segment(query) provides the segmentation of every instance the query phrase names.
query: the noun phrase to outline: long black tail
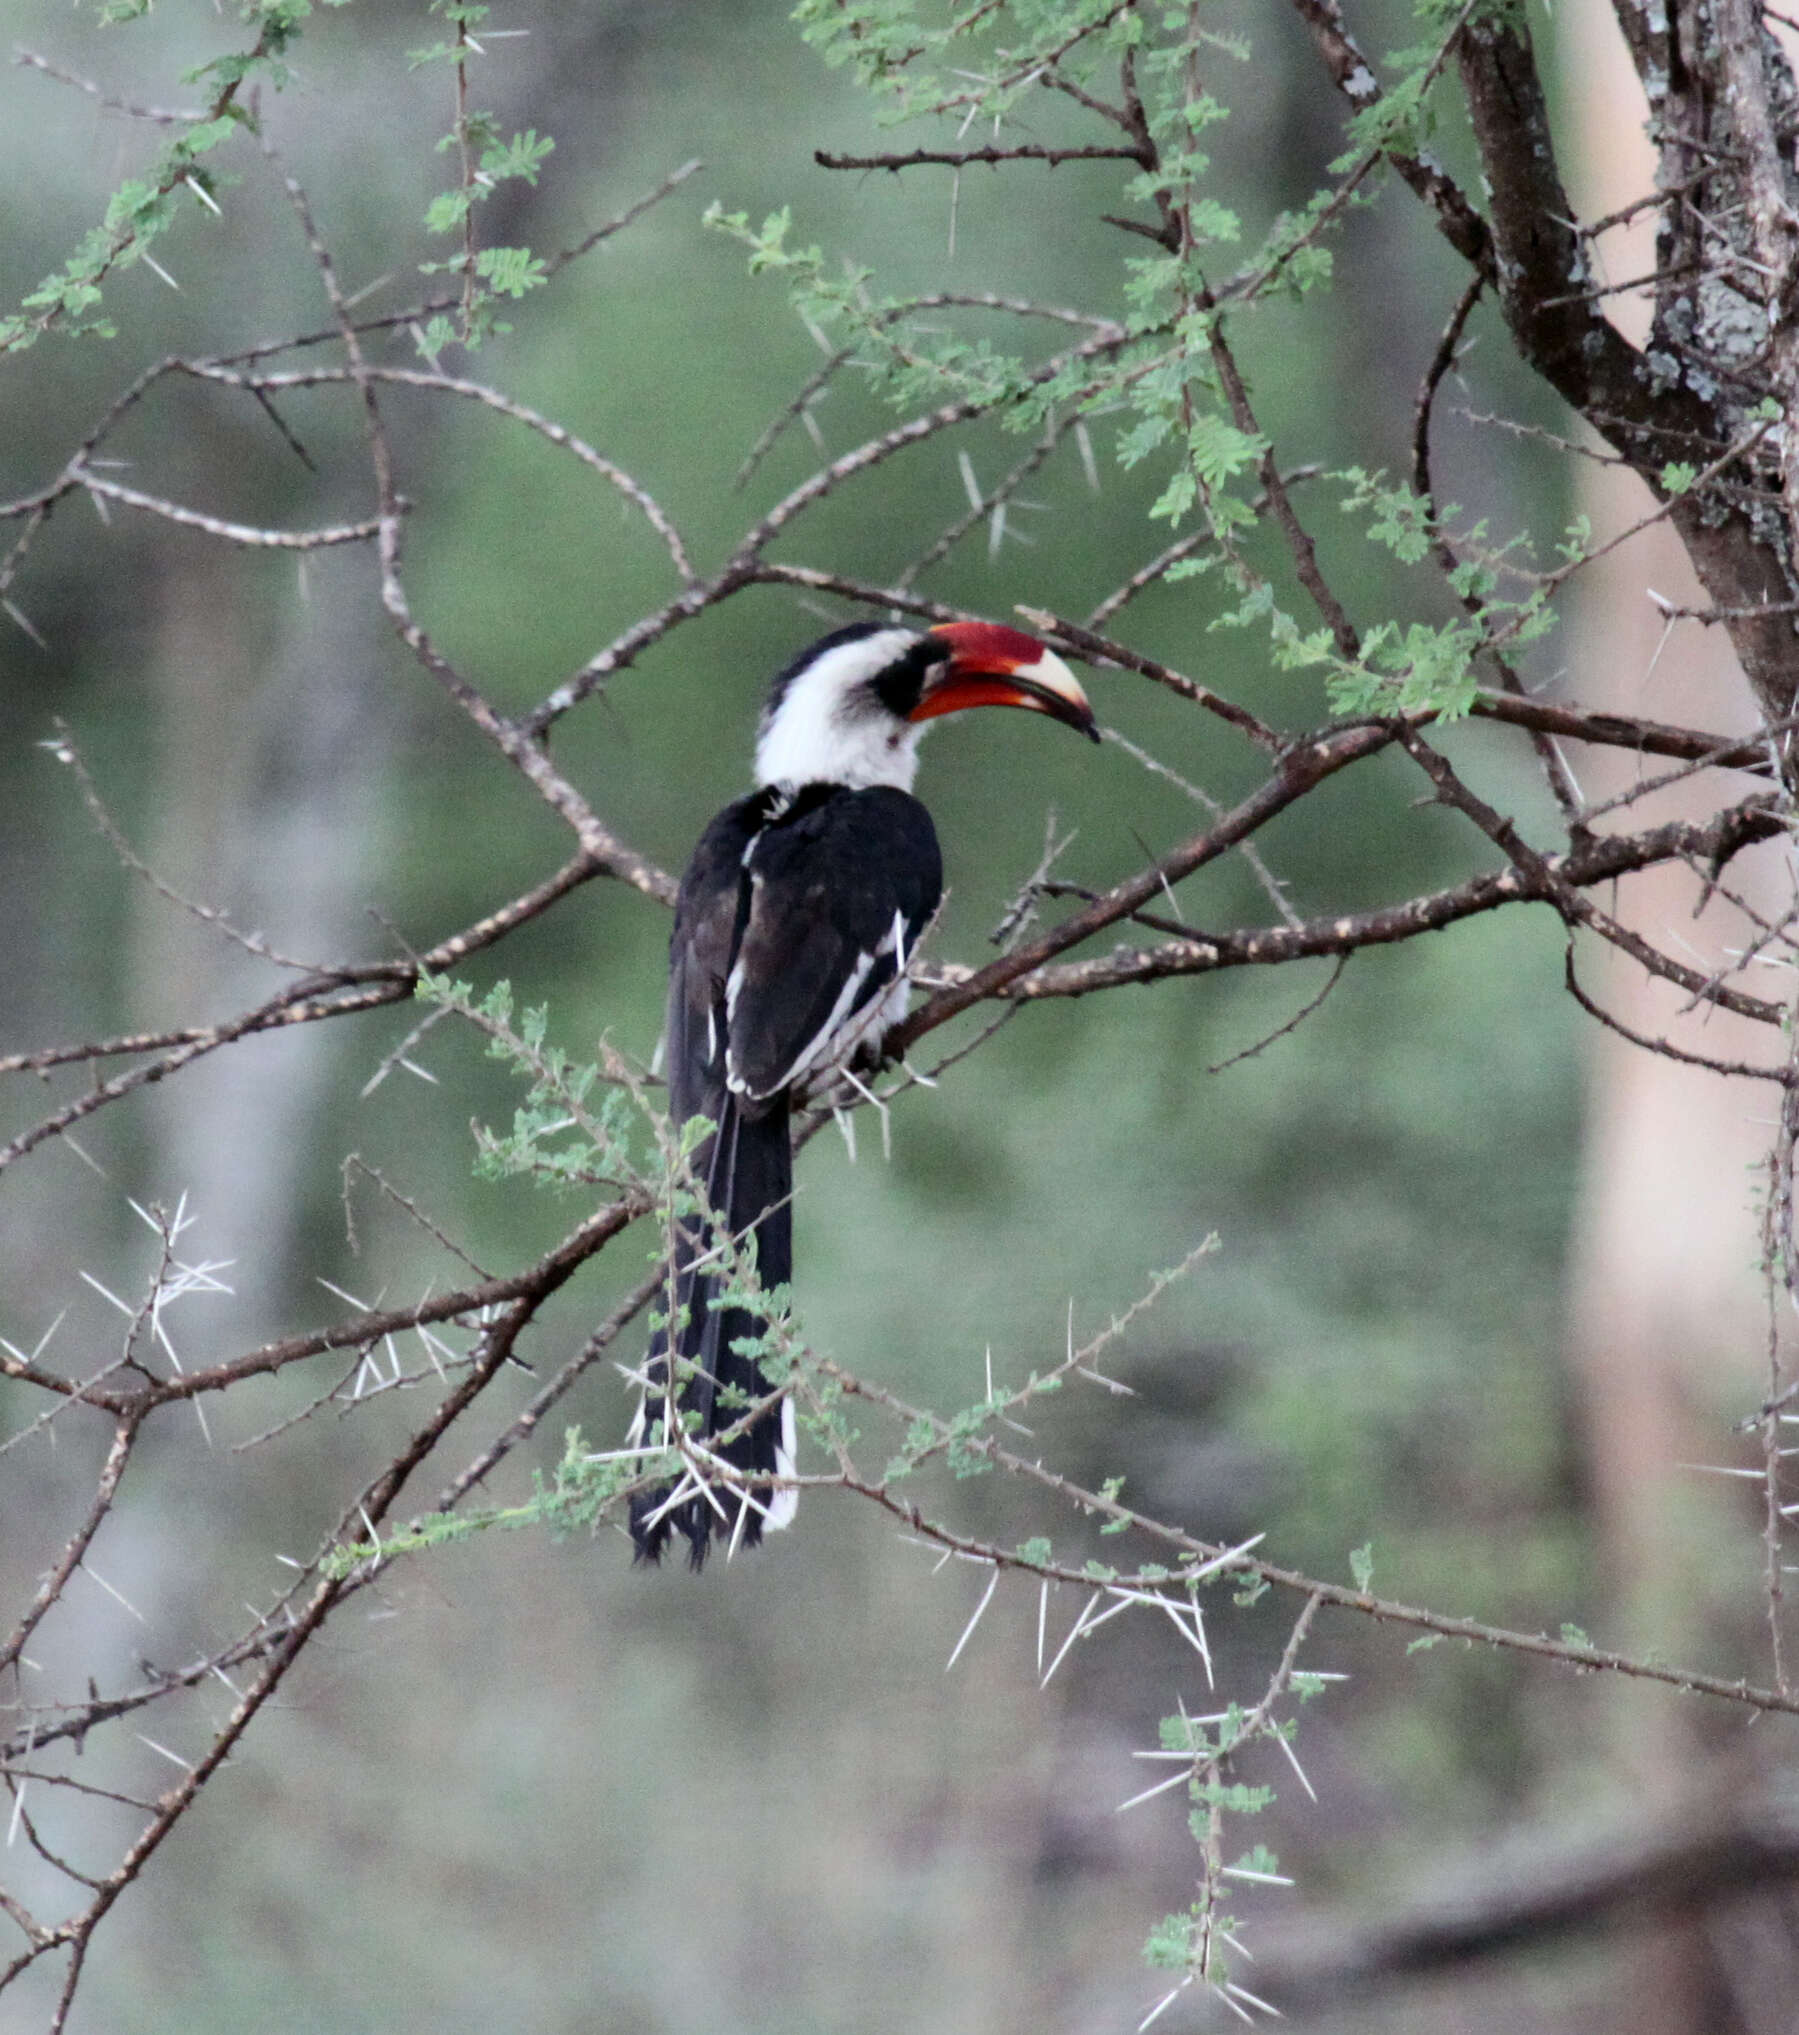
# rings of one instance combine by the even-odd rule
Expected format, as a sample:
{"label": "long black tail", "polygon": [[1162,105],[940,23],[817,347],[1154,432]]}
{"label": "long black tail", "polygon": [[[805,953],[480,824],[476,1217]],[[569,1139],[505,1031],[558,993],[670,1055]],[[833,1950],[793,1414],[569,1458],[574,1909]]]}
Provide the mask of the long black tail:
{"label": "long black tail", "polygon": [[[764,1334],[768,1322],[757,1312],[717,1300],[724,1283],[713,1225],[695,1216],[678,1231],[671,1283],[675,1400],[695,1440],[712,1449],[712,1437],[740,1424],[746,1409],[770,1389],[758,1364],[733,1347],[739,1340]],[[750,1115],[734,1093],[723,1098],[718,1131],[694,1155],[694,1175],[704,1183],[709,1206],[741,1253],[753,1242],[758,1281],[766,1292],[790,1282],[792,1161],[788,1098],[784,1092]],[[703,1565],[711,1537],[748,1546],[760,1541],[765,1522],[785,1525],[793,1497],[751,1483],[752,1504],[728,1489],[678,1497],[681,1486],[664,1486],[633,1499],[629,1524],[639,1561],[657,1562],[672,1532],[686,1536],[694,1569]],[[753,1478],[792,1469],[792,1404],[784,1400],[713,1452]],[[655,1333],[645,1367],[649,1385],[632,1440],[650,1442],[667,1416],[671,1378],[670,1331]]]}

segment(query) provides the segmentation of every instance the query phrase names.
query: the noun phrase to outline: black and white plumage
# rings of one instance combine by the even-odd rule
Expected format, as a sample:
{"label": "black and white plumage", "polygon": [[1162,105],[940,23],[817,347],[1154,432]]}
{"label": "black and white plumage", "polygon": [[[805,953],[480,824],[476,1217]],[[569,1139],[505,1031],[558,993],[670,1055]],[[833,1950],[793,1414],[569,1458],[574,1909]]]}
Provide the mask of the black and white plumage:
{"label": "black and white plumage", "polygon": [[678,1530],[698,1568],[713,1537],[748,1546],[792,1519],[797,1494],[767,1481],[792,1475],[795,1421],[789,1398],[755,1410],[769,1389],[755,1358],[734,1347],[768,1329],[760,1313],[719,1300],[731,1248],[752,1261],[764,1294],[791,1279],[791,1115],[797,1101],[828,1094],[854,1059],[876,1060],[883,1037],[905,1012],[911,955],[939,906],[943,872],[930,814],[911,794],[918,742],[930,718],[976,705],[1014,705],[1046,712],[1098,740],[1090,707],[1067,666],[1033,638],[995,624],[953,623],[926,630],[858,622],[813,644],[776,678],[762,717],[756,757],[757,790],[722,810],[703,834],[681,884],[672,938],[665,1054],[672,1123],[705,1117],[714,1127],[690,1159],[706,1211],[679,1224],[668,1286],[670,1328],[653,1336],[632,1444],[642,1447],[684,1426],[688,1467],[680,1481],[634,1499],[630,1525],[639,1558],[654,1562]]}

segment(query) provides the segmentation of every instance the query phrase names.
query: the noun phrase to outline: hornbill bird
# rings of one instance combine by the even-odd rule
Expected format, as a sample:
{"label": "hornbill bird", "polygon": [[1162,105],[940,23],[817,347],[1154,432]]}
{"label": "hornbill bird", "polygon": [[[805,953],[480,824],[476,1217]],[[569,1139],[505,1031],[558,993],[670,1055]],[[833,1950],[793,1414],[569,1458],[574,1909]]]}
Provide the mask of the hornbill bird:
{"label": "hornbill bird", "polygon": [[[798,1495],[754,1480],[793,1474],[796,1423],[790,1399],[756,1410],[771,1389],[753,1355],[736,1346],[768,1332],[763,1314],[723,1298],[736,1256],[767,1294],[791,1279],[791,1118],[796,1105],[830,1097],[854,1059],[876,1062],[885,1033],[905,1014],[912,952],[937,910],[943,885],[938,841],[927,809],[911,795],[918,743],[930,719],[971,707],[1002,704],[1045,712],[1098,741],[1092,710],[1071,671],[1039,641],[1005,626],[963,621],[923,629],[858,621],[816,641],[775,678],[760,720],[754,792],[724,808],[703,833],[679,888],[671,944],[664,1059],[674,1128],[700,1116],[712,1125],[687,1162],[703,1207],[678,1219],[667,1289],[669,1321],[652,1336],[630,1445],[659,1443],[685,1427],[683,1476],[633,1499],[629,1518],[637,1559],[654,1563],[678,1530],[697,1570],[715,1533],[733,1549],[791,1521]],[[707,1457],[734,1471],[717,1488],[707,1475]]]}

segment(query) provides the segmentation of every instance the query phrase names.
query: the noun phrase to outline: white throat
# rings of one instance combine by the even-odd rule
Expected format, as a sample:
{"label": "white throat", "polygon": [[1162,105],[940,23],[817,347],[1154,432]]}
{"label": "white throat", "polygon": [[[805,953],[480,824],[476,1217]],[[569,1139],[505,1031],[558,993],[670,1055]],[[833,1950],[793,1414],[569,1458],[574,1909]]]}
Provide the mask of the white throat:
{"label": "white throat", "polygon": [[812,782],[836,783],[858,790],[881,784],[909,792],[917,769],[916,749],[925,727],[896,718],[867,688],[867,683],[918,641],[915,631],[895,627],[838,646],[822,655],[790,682],[773,716],[764,723],[757,745],[755,767],[758,784],[796,786]]}

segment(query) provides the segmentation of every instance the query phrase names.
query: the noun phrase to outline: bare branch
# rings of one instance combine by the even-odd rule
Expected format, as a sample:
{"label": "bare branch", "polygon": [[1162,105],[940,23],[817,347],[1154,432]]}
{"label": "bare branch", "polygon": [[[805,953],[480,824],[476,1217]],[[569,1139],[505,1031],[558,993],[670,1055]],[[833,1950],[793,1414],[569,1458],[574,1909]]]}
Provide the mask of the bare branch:
{"label": "bare branch", "polygon": [[306,531],[289,531],[243,524],[219,518],[102,478],[83,465],[74,464],[68,472],[69,482],[90,494],[128,506],[234,544],[257,549],[283,549],[303,552],[347,544],[367,542],[379,535],[379,524],[373,520]]}
{"label": "bare branch", "polygon": [[1140,148],[1093,145],[1054,148],[1038,144],[1016,144],[1005,147],[989,146],[953,151],[920,149],[902,153],[860,157],[815,150],[813,159],[819,167],[832,170],[883,170],[897,173],[903,169],[926,164],[960,167],[972,164],[998,165],[1018,161],[1041,161],[1051,166],[1071,160],[1117,159],[1143,161]]}
{"label": "bare branch", "polygon": [[108,94],[95,82],[64,69],[38,54],[17,46],[13,54],[13,64],[36,70],[57,81],[81,91],[105,109],[123,113],[132,118],[163,125],[194,125],[210,117],[204,108],[169,109],[147,106]]}

